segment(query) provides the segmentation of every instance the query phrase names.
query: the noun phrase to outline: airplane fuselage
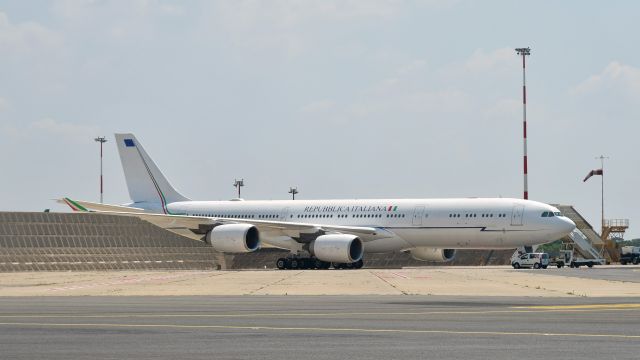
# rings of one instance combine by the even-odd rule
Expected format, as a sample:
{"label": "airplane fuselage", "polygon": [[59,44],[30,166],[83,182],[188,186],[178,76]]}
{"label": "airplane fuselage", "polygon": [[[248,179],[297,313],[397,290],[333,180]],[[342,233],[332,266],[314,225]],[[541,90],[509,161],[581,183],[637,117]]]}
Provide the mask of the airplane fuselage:
{"label": "airplane fuselage", "polygon": [[[272,221],[292,223],[373,227],[390,235],[384,238],[366,242],[364,248],[366,252],[380,252],[404,250],[419,247],[427,247],[457,249],[507,249],[525,245],[534,245],[557,240],[573,229],[574,225],[570,220],[560,215],[549,217],[541,215],[545,212],[559,213],[557,209],[547,204],[528,200],[501,198],[462,198],[458,199],[391,199],[369,200],[302,200],[262,201],[186,201],[169,203],[164,210],[170,214],[221,218]],[[269,233],[261,235],[272,244],[278,244],[278,237],[269,238]],[[283,242],[281,247],[288,248],[287,242]]]}

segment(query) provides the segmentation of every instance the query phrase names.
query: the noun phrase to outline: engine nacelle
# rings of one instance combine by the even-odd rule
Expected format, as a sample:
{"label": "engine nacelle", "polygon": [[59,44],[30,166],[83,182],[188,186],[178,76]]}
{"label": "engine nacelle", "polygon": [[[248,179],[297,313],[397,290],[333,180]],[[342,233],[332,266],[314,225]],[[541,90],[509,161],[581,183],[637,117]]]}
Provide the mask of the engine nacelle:
{"label": "engine nacelle", "polygon": [[456,249],[445,249],[426,247],[418,247],[412,249],[409,251],[412,257],[417,260],[423,261],[446,262],[450,261],[454,259],[456,253]]}
{"label": "engine nacelle", "polygon": [[361,260],[364,252],[363,244],[360,238],[354,235],[342,234],[330,234],[318,236],[310,245],[310,253],[322,261],[338,263],[352,263]]}
{"label": "engine nacelle", "polygon": [[243,253],[255,251],[260,247],[260,239],[258,230],[255,226],[248,224],[227,224],[223,225],[220,225],[212,229],[206,236],[206,241],[217,251],[227,253]]}

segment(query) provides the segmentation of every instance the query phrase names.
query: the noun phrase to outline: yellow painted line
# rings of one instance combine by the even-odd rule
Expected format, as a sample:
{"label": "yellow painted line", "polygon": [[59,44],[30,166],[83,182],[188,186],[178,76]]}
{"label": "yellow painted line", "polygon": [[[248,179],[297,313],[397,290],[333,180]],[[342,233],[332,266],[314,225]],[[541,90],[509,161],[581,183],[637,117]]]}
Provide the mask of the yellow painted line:
{"label": "yellow painted line", "polygon": [[466,335],[487,335],[510,336],[572,337],[603,338],[640,339],[640,335],[610,334],[568,333],[515,332],[484,331],[431,330],[407,329],[378,329],[356,328],[337,328],[315,327],[288,327],[254,326],[216,325],[190,325],[168,324],[119,324],[109,323],[106,324],[94,323],[13,323],[3,322],[0,326],[26,326],[49,327],[94,327],[117,328],[164,328],[187,329],[213,329],[262,331],[260,330],[279,331],[340,332],[379,333],[420,334],[443,334]]}
{"label": "yellow painted line", "polygon": [[599,304],[577,305],[561,305],[539,306],[531,306],[513,307],[519,309],[538,309],[561,310],[589,309],[607,309],[605,310],[614,309],[640,309],[640,304],[636,303],[629,303],[627,304]]}
{"label": "yellow painted line", "polygon": [[[498,314],[541,313],[549,313],[568,312],[579,313],[609,311],[632,311],[640,309],[640,306],[636,307],[594,308],[574,308],[576,309],[556,308],[514,307],[507,310],[458,311],[436,311],[414,312],[339,312],[291,313],[230,313],[212,314],[208,313],[170,314],[138,313],[116,314],[83,314],[79,315],[75,314],[0,314],[0,318],[189,318],[193,317],[198,318],[246,318],[269,317],[337,317],[374,316],[408,316],[431,315],[475,315]],[[577,307],[582,305],[572,305]]]}

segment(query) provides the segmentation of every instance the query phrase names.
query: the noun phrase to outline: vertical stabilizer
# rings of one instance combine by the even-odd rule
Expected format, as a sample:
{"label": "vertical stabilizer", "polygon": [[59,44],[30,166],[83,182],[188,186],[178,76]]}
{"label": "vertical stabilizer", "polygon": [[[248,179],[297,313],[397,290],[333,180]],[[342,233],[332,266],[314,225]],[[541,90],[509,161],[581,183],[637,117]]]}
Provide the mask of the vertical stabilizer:
{"label": "vertical stabilizer", "polygon": [[173,202],[190,200],[178,192],[169,182],[146,152],[142,146],[133,134],[115,134],[118,149],[129,193],[131,198],[134,203],[153,203],[160,204],[164,212],[167,213],[166,204]]}

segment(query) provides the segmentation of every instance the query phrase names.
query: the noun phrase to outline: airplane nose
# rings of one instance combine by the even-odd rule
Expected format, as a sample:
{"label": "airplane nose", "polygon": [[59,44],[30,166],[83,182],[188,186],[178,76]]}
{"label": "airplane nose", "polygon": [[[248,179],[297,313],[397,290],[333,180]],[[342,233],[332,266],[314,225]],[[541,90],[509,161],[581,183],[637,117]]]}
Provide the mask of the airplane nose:
{"label": "airplane nose", "polygon": [[567,233],[569,233],[576,229],[576,225],[571,219],[564,217],[562,218],[563,222],[563,226]]}

